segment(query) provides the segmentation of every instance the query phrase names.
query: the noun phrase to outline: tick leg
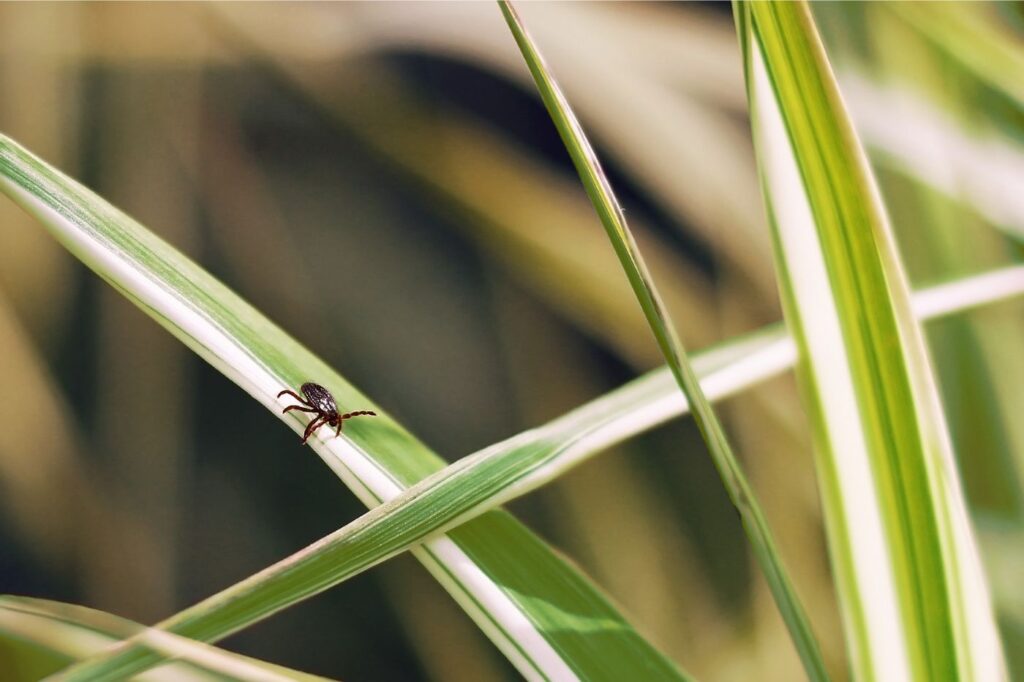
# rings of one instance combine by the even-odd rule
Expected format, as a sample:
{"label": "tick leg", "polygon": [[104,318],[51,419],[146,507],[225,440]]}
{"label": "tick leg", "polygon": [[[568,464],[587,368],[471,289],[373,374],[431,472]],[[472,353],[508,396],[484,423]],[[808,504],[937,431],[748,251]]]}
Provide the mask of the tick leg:
{"label": "tick leg", "polygon": [[377,416],[375,412],[366,410],[367,411],[357,411],[341,415],[340,420],[343,420],[358,416]]}
{"label": "tick leg", "polygon": [[354,411],[356,412],[347,413],[339,416],[338,423],[336,430],[336,436],[339,436],[343,428],[343,422],[347,419],[358,416],[377,416],[375,412],[371,411]]}
{"label": "tick leg", "polygon": [[302,443],[305,444],[307,440],[313,432],[319,426],[323,425],[324,421],[322,416],[318,416],[311,421],[307,426],[304,435],[302,439]]}
{"label": "tick leg", "polygon": [[286,407],[282,412],[282,414],[286,413],[291,410],[297,410],[309,413],[319,414],[320,410],[316,409],[313,405],[291,390],[283,390],[276,396],[279,398],[285,395],[291,396],[298,400],[302,405],[294,405]]}
{"label": "tick leg", "polygon": [[308,407],[312,407],[312,405],[306,400],[304,398],[293,391],[289,390],[283,390],[277,394],[277,399],[285,395],[289,395],[297,399],[299,402]]}
{"label": "tick leg", "polygon": [[309,413],[319,413],[319,410],[309,407],[305,407],[297,405],[293,405],[285,408],[282,412],[282,414],[286,413],[291,410],[296,410]]}

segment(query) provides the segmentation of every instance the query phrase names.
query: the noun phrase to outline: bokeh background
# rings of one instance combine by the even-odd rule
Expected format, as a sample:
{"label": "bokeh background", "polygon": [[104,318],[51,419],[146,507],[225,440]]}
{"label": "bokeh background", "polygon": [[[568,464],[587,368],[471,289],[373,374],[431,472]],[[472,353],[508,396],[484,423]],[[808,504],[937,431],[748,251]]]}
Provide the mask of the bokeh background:
{"label": "bokeh background", "polygon": [[[1,3],[0,8],[0,130],[97,191],[194,259],[333,365],[450,461],[551,418],[658,365],[657,349],[495,5],[454,3],[238,4]],[[62,250],[39,226],[4,199],[0,214],[0,591],[84,604],[143,622],[155,622],[299,549],[356,517],[364,508],[287,428]],[[695,350],[781,318],[752,148],[738,47],[729,4],[552,3],[524,5],[521,13],[590,132],[687,345]],[[814,7],[840,82],[878,173],[913,283],[932,284],[1016,261],[1024,228],[1020,5],[842,4]],[[511,506],[512,511],[596,579],[656,644],[702,680],[797,679],[800,667],[701,440],[690,422],[677,422],[618,447]],[[401,557],[223,642],[229,648],[296,668],[348,680],[517,679],[517,674],[414,560]],[[1022,574],[1024,307],[1003,305],[928,327],[950,420],[1011,655],[1024,649],[1024,610],[1012,576]],[[807,426],[789,375],[723,404],[722,414],[761,496],[834,670],[844,676],[841,637],[825,552]]]}

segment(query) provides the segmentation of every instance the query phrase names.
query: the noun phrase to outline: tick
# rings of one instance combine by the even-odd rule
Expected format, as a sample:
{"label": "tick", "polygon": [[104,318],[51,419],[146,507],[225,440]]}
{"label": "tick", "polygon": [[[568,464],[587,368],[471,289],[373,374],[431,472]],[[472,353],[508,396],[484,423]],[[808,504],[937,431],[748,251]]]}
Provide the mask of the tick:
{"label": "tick", "polygon": [[375,412],[366,410],[340,414],[334,396],[324,387],[316,383],[308,382],[301,385],[301,390],[305,398],[290,390],[283,390],[276,396],[290,395],[300,401],[301,405],[292,405],[285,408],[282,413],[294,410],[311,413],[316,415],[307,426],[301,442],[305,444],[310,435],[320,426],[329,425],[336,428],[336,437],[342,430],[344,420],[354,417],[363,415],[376,416]]}

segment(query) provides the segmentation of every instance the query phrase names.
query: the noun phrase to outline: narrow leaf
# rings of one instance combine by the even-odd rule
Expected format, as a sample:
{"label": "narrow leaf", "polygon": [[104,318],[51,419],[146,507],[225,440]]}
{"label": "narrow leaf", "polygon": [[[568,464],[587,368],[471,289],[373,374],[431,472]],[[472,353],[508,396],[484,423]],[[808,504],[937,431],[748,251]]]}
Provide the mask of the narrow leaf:
{"label": "narrow leaf", "polygon": [[310,682],[327,679],[230,652],[154,629],[105,613],[80,606],[24,597],[2,596],[0,600],[0,636],[20,639],[57,654],[62,658],[81,659],[98,652],[113,643],[132,636],[177,662],[142,675],[144,679],[189,680],[244,680],[264,682],[282,682],[295,680]]}
{"label": "narrow leaf", "polygon": [[912,316],[906,280],[873,178],[843,105],[807,5],[801,2],[736,4],[747,69],[748,92],[765,193],[770,211],[787,317],[800,350],[802,379],[816,431],[819,476],[829,541],[855,678],[860,679],[997,680],[1005,677],[999,643],[946,429],[920,330]]}
{"label": "narrow leaf", "polygon": [[[368,507],[374,507],[443,466],[445,462],[397,424],[343,378],[196,265],[126,215],[7,138],[0,136],[0,188],[47,227],[62,244],[192,349],[299,432],[305,427],[305,417],[280,414],[287,402],[276,398],[278,391],[312,380],[327,386],[342,406],[377,410],[383,416],[348,425],[341,437],[311,438],[312,447]],[[591,582],[509,515],[495,510],[414,550],[415,555],[523,674],[532,678],[614,676],[679,679],[678,669],[633,629]],[[137,652],[113,667],[83,665],[90,679],[127,675],[159,660],[155,653]],[[247,621],[224,620],[210,630],[223,636]],[[303,586],[292,582],[288,587],[298,595]]]}
{"label": "narrow leaf", "polygon": [[703,435],[732,502],[737,509],[754,551],[809,677],[815,680],[828,679],[818,644],[770,533],[765,516],[731,449],[721,425],[704,394],[673,325],[667,314],[605,174],[580,124],[514,9],[508,1],[500,0],[502,11],[528,66],[551,118],[554,122],[606,231],[666,361],[692,408],[694,418]]}
{"label": "narrow leaf", "polygon": [[[155,626],[166,630],[212,639],[222,636],[217,624],[234,623],[240,628],[290,604],[298,597],[309,597],[435,535],[539,487],[612,445],[688,412],[688,406],[668,368],[660,368],[553,421],[460,460],[403,492],[400,496],[292,556]],[[694,367],[710,400],[723,399],[780,373],[796,362],[795,345],[777,325],[698,354],[694,358]],[[929,319],[1024,293],[1024,266],[989,273],[925,290],[915,296],[915,309]],[[123,643],[116,654],[124,657],[130,648],[147,647],[143,638]],[[292,583],[302,584],[301,594],[288,587]]]}

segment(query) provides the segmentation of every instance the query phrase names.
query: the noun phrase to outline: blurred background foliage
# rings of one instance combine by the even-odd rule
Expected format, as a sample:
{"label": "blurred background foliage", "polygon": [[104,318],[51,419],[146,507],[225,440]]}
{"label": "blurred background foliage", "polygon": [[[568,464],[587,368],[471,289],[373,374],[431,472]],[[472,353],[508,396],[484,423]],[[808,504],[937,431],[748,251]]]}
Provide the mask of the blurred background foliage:
{"label": "blurred background foliage", "polygon": [[[130,213],[212,272],[333,365],[451,461],[566,411],[658,364],[660,355],[496,7],[489,4],[26,4],[0,3],[0,129]],[[0,206],[0,591],[80,603],[142,622],[155,622],[323,536],[363,511],[279,423],[78,263],[6,200]],[[595,142],[686,343],[697,349],[781,318],[730,7],[726,4],[556,3],[524,5],[521,12]],[[875,165],[913,283],[930,284],[1017,261],[1024,229],[1023,18],[1018,4],[828,4],[814,7],[847,102]],[[635,439],[512,505],[512,510],[602,584],[653,642],[703,680],[796,679],[800,666],[697,431],[684,421]],[[404,556],[225,641],[226,647],[303,670],[346,679],[516,679],[514,671],[416,563]],[[1018,585],[1024,570],[1024,396],[1024,305],[1008,303],[928,327],[967,491],[981,535],[1012,666],[1024,676],[1024,609]],[[727,401],[722,412],[746,462],[834,670],[845,670],[806,426],[791,376]]]}

